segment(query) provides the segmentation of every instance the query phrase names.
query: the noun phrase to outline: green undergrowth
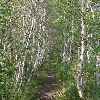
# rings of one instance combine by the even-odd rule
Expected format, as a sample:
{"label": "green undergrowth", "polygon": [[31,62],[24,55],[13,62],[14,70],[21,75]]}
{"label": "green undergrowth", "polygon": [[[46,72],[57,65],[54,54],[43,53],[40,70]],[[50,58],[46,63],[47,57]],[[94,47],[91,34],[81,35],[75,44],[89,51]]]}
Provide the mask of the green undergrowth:
{"label": "green undergrowth", "polygon": [[58,61],[56,65],[57,67],[57,79],[56,77],[57,89],[55,95],[55,100],[81,100],[79,97],[77,90],[76,83],[76,79],[75,81],[73,74],[74,76],[74,72],[71,71],[70,67],[66,64],[62,64],[61,60],[62,61],[61,59],[58,59]]}
{"label": "green undergrowth", "polygon": [[[55,71],[55,75],[54,79],[56,86],[55,91],[54,89],[54,94],[55,100],[81,100],[79,96],[76,83],[76,79],[77,75],[75,71],[73,71],[77,69],[73,69],[74,65],[73,67],[69,66],[70,65],[66,63],[62,64],[62,59],[58,56],[52,55],[47,59],[46,60],[39,69],[38,73],[38,77],[34,79],[34,78],[31,80],[30,81],[27,85],[22,86],[21,90],[15,98],[14,100],[35,100],[35,98],[37,98],[39,93],[42,89],[42,88],[44,85],[46,81],[48,75],[48,71],[51,70]],[[84,72],[83,74],[85,82],[84,85],[84,89],[85,93],[84,94],[86,98],[86,100],[99,100],[100,97],[99,96],[100,87],[95,85],[94,80],[95,78],[93,73],[89,72],[90,71],[85,72],[86,70],[84,67]],[[89,78],[88,80],[86,79]],[[90,73],[87,73],[88,72]]]}
{"label": "green undergrowth", "polygon": [[14,100],[33,100],[38,97],[38,95],[42,87],[45,83],[45,81],[47,77],[48,71],[50,67],[50,63],[48,62],[50,62],[48,58],[42,65],[39,69],[38,72],[38,74],[37,78],[34,78],[30,80],[30,83],[29,81],[27,85],[24,84],[21,88],[21,89],[17,95]]}
{"label": "green undergrowth", "polygon": [[73,71],[71,69],[69,65],[69,64],[66,63],[62,64],[62,58],[60,56],[56,55],[53,55],[49,58],[54,62],[52,63],[54,68],[56,71],[55,85],[56,84],[57,84],[54,95],[55,99],[56,100],[81,100],[78,94],[76,83],[75,76],[76,73]]}
{"label": "green undergrowth", "polygon": [[[56,77],[57,89],[55,95],[55,100],[82,100],[79,96],[77,88],[76,80],[77,76],[77,72],[75,72],[74,68],[73,71],[70,65],[69,67],[67,63],[62,64],[61,59],[58,59],[60,60],[56,63],[57,69],[57,79]],[[89,68],[87,64],[86,63],[87,67],[86,65],[83,71],[83,76],[84,82],[83,84],[84,88],[83,86],[84,92],[84,97],[85,99],[83,100],[100,100],[100,85],[96,85],[95,76],[96,78],[95,73],[94,71],[93,73],[94,69],[93,71],[93,66],[89,66]]]}

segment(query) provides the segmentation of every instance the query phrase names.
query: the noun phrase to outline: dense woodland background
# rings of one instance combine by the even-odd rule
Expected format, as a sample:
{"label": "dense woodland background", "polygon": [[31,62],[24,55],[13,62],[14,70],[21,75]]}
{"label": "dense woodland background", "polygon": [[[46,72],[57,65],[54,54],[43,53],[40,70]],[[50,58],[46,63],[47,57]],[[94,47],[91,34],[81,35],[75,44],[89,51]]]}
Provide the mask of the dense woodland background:
{"label": "dense woodland background", "polygon": [[51,69],[57,70],[56,71],[57,78],[54,80],[57,85],[56,91],[58,91],[61,93],[55,94],[55,100],[82,100],[80,99],[89,100],[100,100],[100,1],[98,0],[0,0],[0,100],[34,100],[37,96],[39,91],[44,83],[48,70]]}

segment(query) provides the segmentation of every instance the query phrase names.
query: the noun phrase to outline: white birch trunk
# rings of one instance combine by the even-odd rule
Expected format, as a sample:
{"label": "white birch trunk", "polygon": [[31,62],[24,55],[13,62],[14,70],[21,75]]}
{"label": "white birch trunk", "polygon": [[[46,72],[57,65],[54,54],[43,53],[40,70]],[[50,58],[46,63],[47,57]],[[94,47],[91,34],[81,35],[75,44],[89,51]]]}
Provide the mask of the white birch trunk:
{"label": "white birch trunk", "polygon": [[[96,65],[96,79],[97,85],[100,85],[100,52],[98,52],[97,60]],[[100,47],[100,38],[97,42],[97,47]]]}
{"label": "white birch trunk", "polygon": [[85,17],[85,3],[86,1],[85,0],[81,0],[81,24],[82,30],[81,34],[82,38],[81,43],[81,49],[80,56],[79,60],[80,58],[79,62],[78,66],[79,64],[79,71],[77,79],[77,87],[80,98],[83,98],[84,100],[83,91],[83,82],[82,71],[84,67],[84,57],[85,45],[84,41],[85,42],[84,40],[86,32],[84,31],[86,31],[85,28],[84,15]]}
{"label": "white birch trunk", "polygon": [[100,56],[97,56],[97,60],[96,67],[96,81],[99,86],[100,84]]}
{"label": "white birch trunk", "polygon": [[[67,59],[68,57],[66,56],[68,56],[66,52],[66,49],[68,49],[68,46],[67,41],[65,35],[66,32],[64,28],[63,30],[63,38],[64,36],[63,41],[63,48],[62,59],[62,63],[64,63]],[[65,14],[66,12],[64,10],[64,21],[65,19]],[[66,24],[67,24],[67,23],[66,22]]]}

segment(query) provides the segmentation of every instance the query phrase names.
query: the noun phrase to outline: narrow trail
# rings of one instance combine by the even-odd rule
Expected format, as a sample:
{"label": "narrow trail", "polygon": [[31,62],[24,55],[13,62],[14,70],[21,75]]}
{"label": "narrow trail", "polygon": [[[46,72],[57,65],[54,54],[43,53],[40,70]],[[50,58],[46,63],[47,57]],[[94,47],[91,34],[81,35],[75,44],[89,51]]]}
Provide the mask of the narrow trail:
{"label": "narrow trail", "polygon": [[35,100],[55,100],[54,97],[54,91],[56,87],[56,84],[54,78],[55,80],[56,74],[55,76],[55,71],[53,69],[49,69],[48,75],[46,80],[45,81],[44,79],[45,83],[40,92],[38,96]]}

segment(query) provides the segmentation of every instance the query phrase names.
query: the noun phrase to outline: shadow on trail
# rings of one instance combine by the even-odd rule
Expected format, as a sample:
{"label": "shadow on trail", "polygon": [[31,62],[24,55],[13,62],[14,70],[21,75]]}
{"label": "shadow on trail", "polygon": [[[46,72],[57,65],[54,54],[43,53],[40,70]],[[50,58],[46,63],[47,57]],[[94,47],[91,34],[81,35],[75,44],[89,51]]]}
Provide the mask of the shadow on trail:
{"label": "shadow on trail", "polygon": [[55,100],[54,97],[54,91],[56,86],[54,78],[55,78],[55,71],[52,69],[50,69],[48,73],[47,80],[46,78],[45,83],[40,92],[38,96],[35,100]]}
{"label": "shadow on trail", "polygon": [[43,83],[45,83],[42,88],[40,92],[39,90],[38,97],[35,99],[33,100],[55,100],[55,94],[57,87],[57,81],[56,83],[57,75],[57,66],[56,68],[57,64],[56,66],[57,62],[56,61],[58,60],[54,59],[58,57],[54,57],[56,56],[52,53],[49,55],[51,55],[48,61],[48,65],[47,66],[49,67],[48,70],[47,74],[48,73],[46,80],[44,80],[45,82]]}

